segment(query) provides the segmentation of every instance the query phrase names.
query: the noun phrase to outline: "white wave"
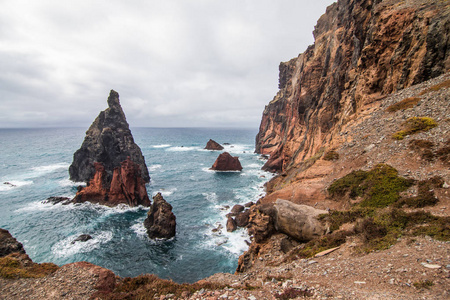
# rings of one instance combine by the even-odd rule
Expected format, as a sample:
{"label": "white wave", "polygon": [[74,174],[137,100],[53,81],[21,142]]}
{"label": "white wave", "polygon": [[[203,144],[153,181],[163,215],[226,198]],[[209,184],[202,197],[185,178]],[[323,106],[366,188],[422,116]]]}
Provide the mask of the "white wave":
{"label": "white wave", "polygon": [[50,173],[59,169],[65,169],[69,168],[70,165],[66,163],[59,163],[55,164],[47,165],[43,166],[33,167],[32,170],[38,174],[36,177],[40,175]]}
{"label": "white wave", "polygon": [[149,172],[152,172],[156,170],[161,168],[163,166],[159,164],[152,164],[154,165],[150,165],[148,168]]}
{"label": "white wave", "polygon": [[214,204],[217,204],[218,202],[218,198],[216,193],[214,192],[210,192],[208,193],[202,193],[202,194],[205,198],[208,201]]}
{"label": "white wave", "polygon": [[59,181],[58,182],[60,186],[65,187],[72,186],[76,186],[76,187],[81,185],[82,186],[86,186],[86,183],[82,182],[74,182],[69,179],[70,178],[66,178]]}
{"label": "white wave", "polygon": [[72,244],[72,241],[76,239],[82,233],[68,237],[64,239],[53,245],[51,249],[53,254],[57,257],[69,257],[74,255],[78,253],[84,253],[89,252],[100,247],[100,245],[109,242],[113,237],[113,233],[110,231],[102,231],[96,234],[92,234],[92,239],[84,242],[76,242]]}
{"label": "white wave", "polygon": [[[248,245],[246,241],[251,240],[245,228],[240,228],[233,232],[227,232],[226,227],[226,220],[222,223],[217,221],[213,226],[215,227],[209,227],[205,233],[206,241],[201,244],[208,248],[221,249],[226,251],[237,257],[248,249]],[[213,233],[212,229],[214,228],[221,228]]]}
{"label": "white wave", "polygon": [[215,173],[216,171],[210,169],[210,167],[204,167],[206,168],[202,168],[202,171],[209,173]]}
{"label": "white wave", "polygon": [[177,188],[172,188],[168,189],[162,189],[158,191],[154,192],[152,196],[155,196],[159,191],[163,197],[169,196],[173,194],[176,190],[177,192]]}
{"label": "white wave", "polygon": [[192,151],[200,149],[197,147],[190,147],[178,146],[174,146],[176,147],[171,147],[167,149],[167,151],[178,152]]}
{"label": "white wave", "polygon": [[171,146],[170,144],[161,144],[159,145],[154,145],[151,147],[156,148],[167,148]]}
{"label": "white wave", "polygon": [[131,226],[131,229],[135,232],[138,237],[142,238],[147,237],[147,231],[143,223],[143,221],[139,221],[139,222]]}
{"label": "white wave", "polygon": [[1,184],[0,187],[0,191],[7,191],[24,186],[28,185],[33,184],[33,181],[29,180],[19,181],[21,180],[9,180],[11,181],[6,181]]}
{"label": "white wave", "polygon": [[245,168],[255,168],[259,169],[263,166],[262,165],[255,163],[251,164],[245,165]]}
{"label": "white wave", "polygon": [[243,154],[244,152],[247,153],[252,153],[254,152],[254,148],[252,145],[238,144],[232,144],[230,145],[223,145],[224,149],[224,151],[235,154]]}

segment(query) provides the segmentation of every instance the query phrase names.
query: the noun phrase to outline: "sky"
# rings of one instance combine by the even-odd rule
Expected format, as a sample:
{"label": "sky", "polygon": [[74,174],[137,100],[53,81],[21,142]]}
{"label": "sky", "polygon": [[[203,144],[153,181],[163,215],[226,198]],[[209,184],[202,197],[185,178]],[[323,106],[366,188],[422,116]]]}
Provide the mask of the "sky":
{"label": "sky", "polygon": [[141,0],[82,0],[72,1],[50,0],[2,0],[0,14],[0,128],[35,127],[88,127],[102,109],[108,108],[106,101],[111,88],[119,93],[121,104],[131,127],[235,127],[258,128],[264,108],[278,92],[278,67],[280,62],[296,57],[314,42],[312,32],[318,19],[333,1],[327,0],[308,1],[304,0]]}

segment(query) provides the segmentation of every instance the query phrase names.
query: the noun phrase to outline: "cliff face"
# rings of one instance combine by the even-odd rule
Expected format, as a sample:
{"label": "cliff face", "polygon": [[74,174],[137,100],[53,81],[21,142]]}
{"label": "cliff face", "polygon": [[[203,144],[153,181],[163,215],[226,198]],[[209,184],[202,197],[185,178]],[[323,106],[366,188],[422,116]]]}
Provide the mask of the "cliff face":
{"label": "cliff face", "polygon": [[285,171],[325,149],[334,147],[348,123],[364,115],[367,110],[378,105],[384,96],[393,92],[438,76],[450,70],[450,4],[446,1],[371,1],[341,0],[327,8],[326,13],[319,20],[314,31],[315,43],[296,58],[280,64],[279,92],[264,110],[259,132],[256,138],[256,152],[271,155],[265,169],[275,171]]}
{"label": "cliff face", "polygon": [[88,182],[93,178],[96,171],[94,165],[95,162],[101,163],[105,169],[105,182],[110,183],[112,179],[114,169],[121,166],[121,162],[125,161],[129,157],[135,163],[139,165],[141,171],[141,175],[145,182],[149,182],[150,178],[145,161],[139,146],[135,143],[125,116],[119,101],[119,94],[112,89],[107,101],[109,107],[100,113],[86,132],[86,136],[79,150],[75,152],[73,162],[69,169],[70,179],[79,182]]}

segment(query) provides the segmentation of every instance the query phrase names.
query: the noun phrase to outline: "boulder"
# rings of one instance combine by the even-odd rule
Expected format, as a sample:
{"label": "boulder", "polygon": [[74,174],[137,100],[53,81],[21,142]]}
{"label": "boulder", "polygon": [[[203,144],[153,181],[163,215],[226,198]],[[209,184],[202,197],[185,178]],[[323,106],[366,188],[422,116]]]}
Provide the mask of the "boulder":
{"label": "boulder", "polygon": [[250,236],[253,236],[254,242],[259,243],[266,241],[275,231],[274,222],[276,212],[272,204],[264,204],[262,205],[255,205],[250,208],[249,213],[248,232]]}
{"label": "boulder", "polygon": [[231,212],[234,216],[235,215],[243,211],[244,211],[245,207],[241,205],[237,204],[233,206],[231,210]]}
{"label": "boulder", "polygon": [[250,210],[246,210],[246,211],[238,213],[235,217],[235,221],[237,226],[240,227],[245,227],[247,226],[249,222]]}
{"label": "boulder", "polygon": [[71,244],[75,244],[77,242],[85,242],[93,238],[92,237],[92,236],[88,234],[83,234],[79,236],[76,239],[71,242]]}
{"label": "boulder", "polygon": [[146,227],[149,238],[154,239],[156,238],[161,239],[168,239],[175,236],[176,230],[176,218],[172,211],[172,206],[162,197],[161,193],[159,193],[153,197],[153,203],[151,206],[146,218],[144,222],[144,226]]}
{"label": "boulder", "polygon": [[0,257],[4,257],[12,253],[26,254],[22,244],[19,242],[10,234],[8,230],[2,229],[0,227]]}
{"label": "boulder", "polygon": [[69,169],[70,179],[79,182],[86,182],[87,186],[80,188],[73,201],[77,203],[87,201],[110,206],[114,206],[122,203],[132,206],[144,205],[149,207],[150,203],[145,185],[150,179],[145,160],[139,147],[135,143],[119,101],[119,94],[111,89],[108,99],[108,108],[100,113],[88,130],[80,149],[75,152],[73,161]]}
{"label": "boulder", "polygon": [[228,232],[232,232],[236,230],[237,229],[237,225],[235,220],[230,216],[229,215],[227,220],[226,227],[226,228]]}
{"label": "boulder", "polygon": [[220,154],[216,160],[211,168],[211,170],[222,171],[241,171],[242,167],[238,158],[239,157],[233,157],[227,152],[225,152]]}
{"label": "boulder", "polygon": [[210,150],[222,150],[225,148],[218,143],[211,139],[207,142],[207,143],[206,147],[203,149]]}
{"label": "boulder", "polygon": [[317,218],[318,215],[328,213],[328,211],[316,209],[310,206],[295,204],[289,201],[281,199],[277,199],[274,206],[276,210],[275,225],[276,230],[285,234],[301,242],[307,242],[326,233],[326,229]]}

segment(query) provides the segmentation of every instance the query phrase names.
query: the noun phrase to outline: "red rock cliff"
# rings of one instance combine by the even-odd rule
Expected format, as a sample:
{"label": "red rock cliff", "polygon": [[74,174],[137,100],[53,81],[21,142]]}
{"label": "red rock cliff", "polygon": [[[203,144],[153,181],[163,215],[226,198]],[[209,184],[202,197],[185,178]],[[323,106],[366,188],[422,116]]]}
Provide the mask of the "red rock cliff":
{"label": "red rock cliff", "polygon": [[319,19],[314,31],[315,43],[296,58],[280,64],[279,92],[264,110],[259,132],[256,138],[256,152],[271,155],[266,168],[273,171],[284,171],[313,156],[326,147],[330,147],[349,122],[363,115],[365,110],[378,104],[382,97],[395,91],[435,77],[450,70],[450,5],[448,1],[371,1],[341,0],[328,7],[326,13]]}

